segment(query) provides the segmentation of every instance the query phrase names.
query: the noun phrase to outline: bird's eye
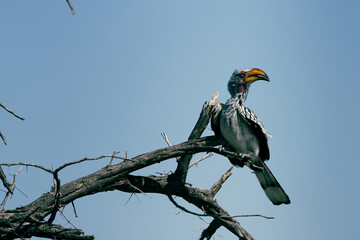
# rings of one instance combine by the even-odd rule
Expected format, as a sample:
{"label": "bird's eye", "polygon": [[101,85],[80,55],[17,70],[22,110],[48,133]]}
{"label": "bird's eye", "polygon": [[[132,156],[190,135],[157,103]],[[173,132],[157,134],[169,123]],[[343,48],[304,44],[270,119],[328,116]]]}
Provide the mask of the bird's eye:
{"label": "bird's eye", "polygon": [[243,72],[241,72],[235,75],[238,76],[241,78],[244,78],[246,76],[245,72],[241,71]]}

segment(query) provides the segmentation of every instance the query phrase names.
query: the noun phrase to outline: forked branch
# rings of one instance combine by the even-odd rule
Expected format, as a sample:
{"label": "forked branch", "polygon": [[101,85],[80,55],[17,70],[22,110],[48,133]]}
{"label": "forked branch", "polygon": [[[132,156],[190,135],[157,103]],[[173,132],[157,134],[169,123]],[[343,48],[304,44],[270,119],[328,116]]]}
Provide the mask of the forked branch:
{"label": "forked branch", "polygon": [[[6,211],[0,214],[0,239],[27,238],[33,236],[61,239],[94,239],[94,236],[85,236],[81,230],[65,228],[52,224],[57,212],[63,207],[84,196],[91,195],[101,192],[112,191],[121,191],[131,193],[140,193],[144,194],[153,193],[162,194],[169,197],[170,201],[183,211],[203,217],[210,217],[214,219],[207,229],[202,232],[201,239],[210,238],[221,225],[231,232],[241,240],[250,240],[254,239],[236,220],[221,207],[214,198],[226,180],[231,176],[231,167],[209,190],[192,187],[185,183],[192,157],[195,153],[206,152],[213,152],[228,157],[239,157],[237,153],[229,151],[224,151],[217,146],[223,145],[223,140],[213,136],[200,138],[209,121],[212,110],[217,103],[217,93],[210,102],[204,104],[199,118],[190,136],[188,141],[129,158],[118,157],[116,152],[110,155],[105,155],[95,158],[86,158],[63,165],[55,169],[51,169],[33,164],[27,163],[1,164],[10,166],[23,165],[36,167],[52,174],[55,182],[55,187],[28,205],[15,209]],[[105,163],[103,168],[91,174],[74,180],[64,185],[60,185],[60,178],[58,174],[63,168],[89,160],[99,160],[111,157],[111,164]],[[138,176],[132,175],[133,172],[147,167],[157,163],[176,158],[178,164],[174,174],[157,176]],[[202,213],[191,212],[176,202],[171,196],[176,196],[197,207]],[[112,164],[112,159],[118,158],[123,162],[116,164]],[[49,220],[45,221],[48,216]]]}

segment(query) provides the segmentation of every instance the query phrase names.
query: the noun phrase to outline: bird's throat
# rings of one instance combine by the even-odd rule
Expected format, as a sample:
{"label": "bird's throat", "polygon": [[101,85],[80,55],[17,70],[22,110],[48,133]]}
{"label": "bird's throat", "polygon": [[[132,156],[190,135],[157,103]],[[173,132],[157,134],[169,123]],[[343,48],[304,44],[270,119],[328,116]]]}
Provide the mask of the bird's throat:
{"label": "bird's throat", "polygon": [[247,87],[247,86],[243,84],[239,84],[237,88],[237,93],[244,93],[246,91]]}
{"label": "bird's throat", "polygon": [[248,86],[244,84],[239,84],[237,87],[237,92],[235,96],[238,100],[240,105],[244,104],[245,101],[247,97],[248,90]]}

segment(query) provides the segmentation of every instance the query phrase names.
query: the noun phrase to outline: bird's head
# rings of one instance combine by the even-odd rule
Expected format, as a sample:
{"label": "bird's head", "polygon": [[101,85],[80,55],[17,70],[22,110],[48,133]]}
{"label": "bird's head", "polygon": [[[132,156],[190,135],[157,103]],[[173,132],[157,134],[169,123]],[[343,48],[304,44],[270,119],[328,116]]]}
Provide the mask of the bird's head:
{"label": "bird's head", "polygon": [[230,93],[232,97],[238,96],[242,96],[243,100],[245,100],[247,95],[248,90],[251,84],[257,80],[261,80],[270,81],[269,78],[265,72],[260,69],[256,68],[249,69],[247,68],[245,69],[236,69],[232,75],[228,83],[228,90]]}

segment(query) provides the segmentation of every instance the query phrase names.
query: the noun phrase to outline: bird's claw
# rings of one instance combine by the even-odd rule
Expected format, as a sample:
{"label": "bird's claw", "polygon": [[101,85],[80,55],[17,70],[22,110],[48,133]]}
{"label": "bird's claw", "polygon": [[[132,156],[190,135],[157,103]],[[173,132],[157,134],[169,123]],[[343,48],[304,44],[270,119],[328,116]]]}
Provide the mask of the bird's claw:
{"label": "bird's claw", "polygon": [[240,158],[241,164],[242,166],[246,165],[247,166],[255,172],[262,172],[263,170],[263,168],[256,165],[252,162],[252,160],[254,156],[251,154],[238,153],[238,154],[241,159]]}
{"label": "bird's claw", "polygon": [[239,157],[240,157],[242,162],[248,162],[252,159],[252,155],[250,154],[238,153]]}
{"label": "bird's claw", "polygon": [[222,146],[221,146],[218,148],[221,153],[222,151],[226,149]]}

